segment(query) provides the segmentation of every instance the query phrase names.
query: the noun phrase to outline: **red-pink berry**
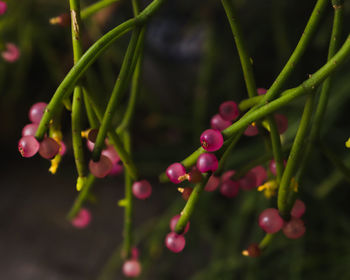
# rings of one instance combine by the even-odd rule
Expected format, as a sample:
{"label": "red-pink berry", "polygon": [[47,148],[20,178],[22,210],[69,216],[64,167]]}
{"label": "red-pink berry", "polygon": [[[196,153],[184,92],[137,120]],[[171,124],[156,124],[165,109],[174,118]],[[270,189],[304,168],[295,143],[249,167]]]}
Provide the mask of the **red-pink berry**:
{"label": "red-pink berry", "polygon": [[218,161],[215,155],[210,153],[203,153],[198,157],[196,165],[199,171],[203,173],[210,172],[208,171],[214,172],[218,167]]}
{"label": "red-pink berry", "polygon": [[2,1],[0,1],[0,15],[3,15],[7,10],[7,6],[6,2]]}
{"label": "red-pink berry", "polygon": [[11,43],[6,43],[6,50],[1,53],[2,56],[5,61],[12,63],[18,60],[20,56],[20,51],[18,47],[15,44]]}
{"label": "red-pink berry", "polygon": [[84,228],[88,226],[91,220],[91,214],[89,210],[85,208],[81,208],[80,210],[71,222],[72,225],[77,228]]}
{"label": "red-pink berry", "polygon": [[18,147],[19,151],[23,157],[24,157],[28,158],[33,156],[39,151],[40,145],[39,143],[34,136],[24,136],[19,140]]}
{"label": "red-pink berry", "polygon": [[[272,173],[272,174],[276,176],[277,174],[276,167],[276,163],[274,159],[272,159],[269,163],[269,168]],[[286,161],[284,159],[284,166],[286,165]]]}
{"label": "red-pink berry", "polygon": [[89,151],[93,151],[94,147],[95,144],[89,140],[87,140],[86,143],[87,147]]}
{"label": "red-pink berry", "polygon": [[206,185],[204,189],[205,191],[210,192],[215,191],[218,187],[220,183],[220,178],[216,176],[214,174],[210,176]]}
{"label": "red-pink berry", "polygon": [[190,172],[189,173],[189,180],[190,182],[195,184],[201,182],[203,178],[202,175],[202,173],[198,170],[196,166],[193,166]]}
{"label": "red-pink berry", "polygon": [[229,179],[233,179],[232,178],[235,174],[236,173],[235,170],[229,170],[225,172],[221,175],[221,182],[224,182]]}
{"label": "red-pink berry", "polygon": [[239,183],[236,181],[232,181],[234,180],[227,179],[221,184],[220,189],[220,193],[225,196],[229,198],[233,198],[233,197],[237,196],[237,195],[239,191]]}
{"label": "red-pink berry", "polygon": [[258,95],[262,95],[266,94],[267,90],[264,88],[257,88],[257,91]]}
{"label": "red-pink berry", "polygon": [[250,124],[246,129],[244,132],[244,135],[249,136],[255,136],[259,133],[258,129],[259,128],[255,125]]}
{"label": "red-pink berry", "polygon": [[283,232],[286,237],[291,239],[295,239],[299,238],[305,234],[306,229],[304,223],[301,219],[297,218],[292,218],[291,220],[286,223],[283,227]]}
{"label": "red-pink berry", "polygon": [[182,198],[186,201],[188,200],[193,190],[193,189],[189,187],[185,187],[187,188],[184,188],[182,194]]}
{"label": "red-pink berry", "polygon": [[255,173],[250,170],[239,180],[239,185],[242,190],[250,190],[255,188],[258,186],[257,183],[257,177]]}
{"label": "red-pink berry", "polygon": [[295,218],[301,218],[304,214],[306,210],[306,206],[305,206],[304,202],[299,199],[296,199],[292,209],[291,212],[291,216]]}
{"label": "red-pink berry", "polygon": [[138,260],[134,259],[130,259],[125,261],[122,268],[124,276],[128,277],[129,278],[133,278],[138,277],[141,273],[141,266]]}
{"label": "red-pink berry", "polygon": [[287,130],[288,126],[288,120],[286,116],[282,114],[276,114],[274,115],[277,127],[279,134],[282,134]]}
{"label": "red-pink berry", "polygon": [[256,186],[258,186],[262,185],[263,182],[266,181],[267,177],[267,172],[265,168],[263,166],[259,165],[251,169],[250,172],[254,173],[256,178]]}
{"label": "red-pink berry", "polygon": [[111,160],[112,164],[113,164],[117,163],[120,159],[120,158],[117,152],[113,146],[112,145],[108,145],[101,153],[101,155],[103,155],[107,157]]}
{"label": "red-pink berry", "polygon": [[[175,231],[175,228],[179,219],[180,219],[181,215],[177,214],[179,215],[175,215],[170,221],[170,224],[169,224],[171,231]],[[183,234],[186,234],[188,231],[190,226],[190,222],[187,222],[187,223],[183,232]]]}
{"label": "red-pink berry", "polygon": [[123,165],[118,162],[114,164],[112,168],[108,174],[110,176],[116,176],[120,175],[123,171],[124,169]]}
{"label": "red-pink berry", "polygon": [[43,102],[39,102],[37,103],[33,104],[29,111],[29,118],[32,123],[36,123],[39,124],[47,106],[47,104]]}
{"label": "red-pink berry", "polygon": [[137,247],[132,247],[131,252],[131,258],[137,260],[139,257],[139,251]]}
{"label": "red-pink berry", "polygon": [[38,124],[31,123],[26,125],[25,125],[22,130],[22,136],[35,136],[36,130],[37,132]]}
{"label": "red-pink berry", "polygon": [[235,120],[239,115],[239,110],[237,105],[236,102],[232,101],[226,101],[221,104],[219,108],[219,113],[221,117],[225,120],[230,121]]}
{"label": "red-pink berry", "polygon": [[132,191],[135,197],[139,199],[144,199],[148,198],[151,194],[152,192],[152,188],[150,183],[146,180],[142,180],[140,181],[134,182],[132,186]]}
{"label": "red-pink berry", "polygon": [[47,137],[43,139],[43,140],[40,144],[39,152],[40,156],[46,159],[51,159],[55,157],[59,152],[60,146],[54,139],[50,137]]}
{"label": "red-pink berry", "polygon": [[184,176],[186,175],[186,170],[184,166],[182,164],[178,163],[172,163],[166,170],[166,174],[170,181],[176,184],[178,184],[184,180]]}
{"label": "red-pink berry", "polygon": [[284,223],[283,219],[281,218],[277,209],[271,208],[267,208],[269,209],[266,209],[260,214],[259,219],[259,226],[267,233],[275,233],[279,231],[282,227]]}
{"label": "red-pink berry", "polygon": [[213,152],[219,150],[222,146],[224,141],[223,138],[222,133],[221,135],[220,131],[212,129],[207,129],[202,133],[200,137],[200,141],[202,146],[206,151]]}
{"label": "red-pink berry", "polygon": [[65,143],[62,141],[60,141],[60,146],[59,153],[61,156],[65,155],[67,149]]}
{"label": "red-pink berry", "polygon": [[179,253],[180,252],[184,249],[186,241],[185,242],[185,237],[182,235],[176,234],[175,232],[171,232],[166,236],[165,243],[166,247],[171,251],[175,253]]}
{"label": "red-pink berry", "polygon": [[89,165],[89,169],[92,174],[96,177],[99,178],[103,178],[107,175],[108,175],[111,170],[113,167],[113,165],[110,159],[105,156],[101,155],[100,160],[96,162],[95,162],[92,160],[90,160]]}
{"label": "red-pink berry", "polygon": [[220,131],[224,130],[225,129],[231,125],[233,123],[230,121],[225,120],[219,115],[221,114],[217,114],[212,117],[210,122],[211,126],[212,129],[216,129]]}

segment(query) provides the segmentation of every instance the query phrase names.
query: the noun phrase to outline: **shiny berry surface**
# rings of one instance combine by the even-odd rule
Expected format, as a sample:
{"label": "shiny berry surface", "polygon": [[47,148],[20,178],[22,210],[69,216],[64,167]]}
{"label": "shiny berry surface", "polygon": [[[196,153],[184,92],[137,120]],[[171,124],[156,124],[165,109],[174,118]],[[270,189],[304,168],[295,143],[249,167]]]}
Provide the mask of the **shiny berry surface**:
{"label": "shiny berry surface", "polygon": [[124,276],[128,277],[129,278],[133,278],[138,277],[141,273],[141,266],[138,260],[136,259],[129,259],[131,260],[126,260],[123,265],[122,269]]}
{"label": "shiny berry surface", "polygon": [[215,191],[218,187],[220,183],[220,178],[216,176],[212,175],[209,178],[209,179],[205,187],[204,188],[205,191],[210,192]]}
{"label": "shiny berry surface", "polygon": [[110,159],[105,156],[101,155],[100,160],[96,162],[95,162],[92,160],[90,160],[89,165],[89,169],[92,174],[96,177],[99,178],[103,178],[107,175],[109,174],[113,167],[113,165]]}
{"label": "shiny berry surface", "polygon": [[56,156],[59,152],[60,148],[60,146],[54,139],[50,137],[47,137],[43,139],[43,140],[40,144],[39,152],[40,156],[46,159],[51,159]]}
{"label": "shiny berry surface", "polygon": [[237,195],[239,191],[239,183],[236,181],[235,181],[228,179],[223,182],[220,187],[220,193],[225,196],[229,198],[233,198],[233,197],[237,196]]}
{"label": "shiny berry surface", "polygon": [[210,124],[212,129],[216,129],[220,131],[224,130],[225,129],[231,125],[233,123],[230,121],[225,120],[219,115],[221,114],[215,114],[211,119]]}
{"label": "shiny berry surface", "polygon": [[239,110],[237,105],[236,102],[232,101],[226,101],[221,104],[219,108],[219,113],[222,118],[227,121],[231,121],[236,119],[239,115]]}
{"label": "shiny berry surface", "polygon": [[38,124],[31,123],[26,125],[25,125],[22,130],[22,136],[35,136],[36,130],[37,132]]}
{"label": "shiny berry surface", "polygon": [[[175,228],[177,223],[181,216],[182,215],[177,214],[179,215],[175,215],[170,221],[169,228],[170,226],[171,231],[175,231]],[[188,231],[190,226],[190,222],[188,222],[185,227],[183,234],[186,234]]]}
{"label": "shiny berry surface", "polygon": [[39,143],[34,136],[24,136],[19,140],[18,145],[18,149],[22,156],[28,158],[33,156],[39,151],[40,145]]}
{"label": "shiny berry surface", "polygon": [[146,180],[142,180],[140,181],[134,182],[132,186],[132,191],[135,197],[139,199],[144,199],[148,198],[151,194],[152,192],[152,188],[150,183]]}
{"label": "shiny berry surface", "polygon": [[203,173],[210,171],[214,172],[218,167],[218,161],[215,155],[213,154],[207,153],[203,153],[198,157],[196,165],[199,171]]}
{"label": "shiny berry surface", "polygon": [[206,151],[213,152],[219,150],[222,146],[224,141],[223,138],[222,134],[217,130],[212,129],[208,129],[203,132],[200,137],[200,141],[202,146]]}
{"label": "shiny berry surface", "polygon": [[266,209],[260,214],[259,219],[259,226],[267,233],[275,233],[279,231],[282,227],[284,223],[283,219],[280,216],[277,209],[273,208],[270,208]]}
{"label": "shiny berry surface", "polygon": [[43,102],[38,102],[40,103],[36,103],[33,105],[32,106],[29,111],[29,118],[32,123],[36,123],[36,124],[40,123],[40,121],[43,115],[46,108],[47,104]]}
{"label": "shiny berry surface", "polygon": [[306,210],[306,206],[305,206],[304,202],[299,199],[296,199],[292,209],[291,212],[291,216],[295,218],[301,218],[304,214]]}
{"label": "shiny berry surface", "polygon": [[183,235],[176,234],[175,232],[171,232],[166,236],[165,240],[165,244],[167,248],[171,251],[175,253],[177,253],[181,252],[184,248],[186,243],[185,238]]}
{"label": "shiny berry surface", "polygon": [[297,239],[301,237],[305,234],[306,229],[304,223],[301,219],[297,218],[293,218],[285,224],[283,228],[283,232],[286,237],[292,239]]}
{"label": "shiny berry surface", "polygon": [[184,180],[183,176],[186,175],[186,170],[184,166],[182,164],[178,163],[172,163],[166,170],[166,174],[170,181],[176,184],[178,184]]}

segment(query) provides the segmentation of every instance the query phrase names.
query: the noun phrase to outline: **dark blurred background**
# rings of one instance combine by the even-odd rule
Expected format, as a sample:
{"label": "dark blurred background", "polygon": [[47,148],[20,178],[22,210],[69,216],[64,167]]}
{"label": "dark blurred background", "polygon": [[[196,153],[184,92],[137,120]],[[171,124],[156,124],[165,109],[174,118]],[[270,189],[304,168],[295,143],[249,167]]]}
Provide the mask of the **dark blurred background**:
{"label": "dark blurred background", "polygon": [[[281,233],[259,259],[244,258],[240,252],[252,242],[259,242],[264,234],[257,224],[257,217],[262,209],[276,204],[257,192],[241,192],[235,199],[226,199],[217,192],[203,194],[193,216],[185,250],[176,256],[162,246],[170,218],[181,211],[184,202],[173,184],[159,184],[157,177],[170,163],[184,159],[199,145],[198,137],[203,129],[208,128],[211,116],[217,113],[220,102],[232,99],[239,102],[247,96],[234,41],[220,1],[192,1],[168,1],[150,22],[147,31],[141,90],[131,131],[134,157],[141,174],[153,183],[153,195],[146,201],[135,201],[135,238],[143,267],[142,279],[350,279],[348,264],[350,260],[349,184],[320,151],[316,146],[304,179],[300,186],[300,196],[308,206],[304,221],[307,227],[306,235],[299,240],[287,240]],[[65,218],[76,196],[75,185],[76,175],[70,141],[70,114],[66,111],[63,120],[63,131],[68,150],[55,177],[48,173],[49,163],[37,156],[30,159],[22,159],[16,148],[22,127],[29,122],[28,111],[31,105],[40,101],[48,102],[58,85],[72,66],[70,27],[49,25],[49,19],[68,11],[68,1],[25,0],[20,3],[9,1],[7,13],[0,17],[0,43],[13,42],[21,48],[21,58],[13,64],[0,60],[0,116],[2,127],[0,142],[3,164],[1,170],[0,221],[0,280],[123,279],[121,272],[120,246],[122,241],[123,209],[116,204],[123,196],[123,176],[98,181],[93,190],[94,198],[85,204],[94,214],[90,226],[83,230],[74,229]],[[257,86],[269,88],[299,40],[316,1],[260,1],[234,0],[253,62]],[[348,116],[350,84],[349,74],[350,66],[348,62],[333,77],[330,100],[322,130],[323,139],[339,157],[350,163],[350,151],[343,145],[350,135]],[[332,8],[330,3],[315,37],[285,88],[297,86],[325,63],[332,22]],[[93,64],[91,84],[102,98],[106,99],[112,90],[130,35],[125,35]],[[85,21],[83,31],[83,41],[85,50],[110,29],[132,16],[131,4],[127,1],[120,1]],[[242,137],[226,167],[236,169],[262,154],[264,141],[259,137],[252,138]],[[282,110],[288,116],[289,127],[283,138],[284,143],[291,143],[301,116],[304,99],[300,98]],[[344,39],[348,32],[350,7],[347,2],[345,8]],[[82,7],[86,7],[94,1],[82,1]]]}

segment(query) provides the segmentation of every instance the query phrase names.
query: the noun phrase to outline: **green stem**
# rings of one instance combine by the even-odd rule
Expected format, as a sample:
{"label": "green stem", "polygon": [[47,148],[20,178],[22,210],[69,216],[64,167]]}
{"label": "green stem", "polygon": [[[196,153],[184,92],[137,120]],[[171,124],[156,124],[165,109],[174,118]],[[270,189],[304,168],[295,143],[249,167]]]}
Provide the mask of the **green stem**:
{"label": "green stem", "polygon": [[209,177],[208,175],[204,175],[202,181],[195,186],[186,204],[181,213],[181,216],[176,225],[175,230],[176,233],[181,234],[184,230],[190,218],[197,203],[199,199],[200,194],[203,190],[208,181]]}
{"label": "green stem", "polygon": [[276,235],[277,234],[266,234],[262,240],[260,241],[259,246],[260,249],[263,250],[270,244]]}
{"label": "green stem", "polygon": [[65,97],[70,94],[74,86],[77,81],[91,65],[113,42],[126,33],[137,26],[142,25],[158,10],[165,0],[155,0],[150,4],[136,17],[126,21],[110,31],[92,45],[84,54],[69,72],[59,86],[50,101],[40,123],[35,137],[40,141],[43,139],[46,131],[49,126],[50,121],[56,113],[60,105]]}
{"label": "green stem", "polygon": [[89,95],[86,88],[84,86],[83,90],[83,94],[84,98],[85,108],[87,116],[90,126],[90,128],[97,129],[98,129],[99,125],[99,121],[95,113],[88,97]]}
{"label": "green stem", "polygon": [[132,70],[130,69],[135,52],[136,47],[139,35],[140,35],[140,29],[136,28],[133,33],[127,49],[125,57],[119,74],[112,92],[100,126],[92,154],[92,161],[98,161],[100,157],[102,151],[104,147],[104,144],[107,133],[111,128],[111,123],[114,116],[118,108],[123,92],[125,91],[128,84],[128,80],[129,74]]}
{"label": "green stem", "polygon": [[81,10],[81,19],[83,19],[83,20],[88,18],[102,9],[103,9],[115,3],[120,2],[120,0],[101,0]]}
{"label": "green stem", "polygon": [[278,208],[280,213],[283,218],[288,219],[290,215],[290,211],[293,204],[288,202],[289,195],[294,191],[291,187],[291,180],[294,175],[302,157],[304,150],[304,144],[307,133],[309,129],[310,121],[312,116],[312,112],[314,100],[314,94],[309,95],[305,105],[304,110],[297,133],[290,152],[285,170],[282,177],[278,193]]}
{"label": "green stem", "polygon": [[241,112],[245,111],[258,104],[259,104],[263,97],[261,94],[260,96],[256,96],[242,100],[239,104],[238,107],[240,112]]}
{"label": "green stem", "polygon": [[[298,178],[301,178],[305,170],[308,163],[309,157],[312,149],[317,138],[320,138],[321,125],[324,119],[329,98],[330,89],[332,77],[328,77],[323,83],[318,104],[315,115],[308,142],[306,147],[305,154],[298,173]],[[343,19],[343,15],[344,9],[342,5],[338,3],[340,1],[335,1],[336,3],[333,3],[334,7],[334,15],[332,31],[329,44],[328,57],[328,61],[332,58],[338,49],[341,43],[341,35]]]}

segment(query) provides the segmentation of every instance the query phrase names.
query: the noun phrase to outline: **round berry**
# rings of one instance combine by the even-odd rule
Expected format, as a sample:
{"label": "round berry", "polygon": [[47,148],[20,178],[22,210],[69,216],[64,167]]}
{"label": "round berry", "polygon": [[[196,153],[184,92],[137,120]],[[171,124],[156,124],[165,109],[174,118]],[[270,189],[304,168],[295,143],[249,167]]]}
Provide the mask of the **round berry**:
{"label": "round berry", "polygon": [[299,199],[296,199],[292,209],[291,212],[291,216],[295,218],[301,218],[304,214],[306,210],[306,206],[305,206],[304,202]]}
{"label": "round berry", "polygon": [[254,136],[258,134],[259,133],[258,129],[256,125],[250,124],[246,129],[244,132],[244,135],[249,136]]}
{"label": "round berry", "polygon": [[205,187],[204,188],[205,191],[210,192],[215,191],[218,187],[220,183],[220,178],[214,175],[211,175],[209,178],[209,179]]}
{"label": "round berry", "polygon": [[[272,173],[272,174],[276,176],[277,174],[276,167],[276,163],[274,159],[272,159],[269,163],[269,168]],[[284,166],[286,165],[286,161],[284,159]]]}
{"label": "round berry", "polygon": [[189,174],[189,180],[190,182],[195,184],[201,182],[203,178],[202,175],[202,173],[195,167],[197,166],[193,166]]}
{"label": "round berry", "polygon": [[233,198],[233,197],[237,196],[237,195],[239,191],[239,183],[235,181],[228,179],[221,184],[220,189],[220,193],[225,196],[229,198]]}
{"label": "round berry", "polygon": [[12,43],[6,43],[6,50],[2,51],[1,54],[2,58],[6,61],[12,63],[18,60],[20,56],[20,51],[18,47],[14,44]]}
{"label": "round berry", "polygon": [[166,173],[166,174],[170,181],[176,184],[178,184],[184,180],[184,176],[186,175],[186,170],[184,166],[182,164],[178,163],[173,163],[167,168]]}
{"label": "round berry", "polygon": [[2,15],[6,12],[7,8],[7,6],[6,2],[2,1],[0,1],[0,15]]}
{"label": "round berry", "polygon": [[41,156],[42,157],[46,159],[51,159],[55,157],[59,152],[60,148],[60,146],[54,139],[50,137],[47,137],[43,139],[43,140],[40,144],[39,153]]}
{"label": "round berry", "polygon": [[188,200],[193,190],[193,189],[189,187],[185,187],[187,188],[184,188],[182,194],[182,198],[186,201]]}
{"label": "round berry", "polygon": [[183,235],[176,234],[175,232],[171,232],[166,236],[165,243],[166,247],[171,251],[175,253],[179,253],[180,252],[184,249],[186,241]]}
{"label": "round berry", "polygon": [[222,118],[227,121],[231,121],[236,119],[237,118],[239,114],[239,110],[237,104],[233,101],[226,101],[221,104],[219,108],[219,113]]}
{"label": "round berry", "polygon": [[283,228],[283,232],[286,237],[291,239],[295,239],[299,238],[304,235],[304,234],[306,230],[304,223],[301,219],[297,218],[293,218],[285,224]]}
{"label": "round berry", "polygon": [[254,243],[253,243],[249,245],[247,249],[248,255],[250,257],[254,257],[252,258],[259,257],[261,253],[261,249],[260,249],[258,244]]}
{"label": "round berry", "polygon": [[253,189],[257,187],[257,177],[255,172],[252,172],[250,169],[239,181],[239,185],[242,190],[249,190]]}
{"label": "round berry", "polygon": [[130,259],[125,261],[122,268],[124,276],[131,278],[133,278],[138,277],[141,273],[141,266],[138,260],[134,259]]}
{"label": "round berry", "polygon": [[19,140],[18,147],[20,154],[21,152],[22,157],[24,157],[28,158],[34,156],[38,151],[40,147],[40,145],[39,143],[34,136],[24,136]]}
{"label": "round berry", "polygon": [[44,113],[47,106],[47,103],[42,102],[38,102],[33,105],[32,106],[29,111],[29,118],[32,123],[40,123],[42,117]]}
{"label": "round berry", "polygon": [[131,252],[131,258],[137,260],[139,257],[139,251],[137,247],[132,247]]}
{"label": "round berry", "polygon": [[266,94],[267,90],[264,88],[257,88],[257,91],[258,95],[262,95]]}
{"label": "round berry", "polygon": [[114,164],[112,168],[108,174],[110,176],[116,176],[120,175],[123,171],[124,169],[123,165],[118,162]]}
{"label": "round berry", "polygon": [[219,150],[222,146],[224,141],[223,138],[222,134],[217,130],[211,129],[207,129],[202,133],[200,137],[200,141],[202,146],[206,151],[213,152]]}
{"label": "round berry", "polygon": [[271,208],[267,208],[269,209],[266,209],[260,214],[259,219],[259,226],[267,233],[275,233],[279,231],[282,227],[284,223],[283,219],[280,216],[277,209]]}
{"label": "round berry", "polygon": [[112,170],[113,166],[113,165],[110,159],[105,156],[101,155],[100,160],[96,162],[95,162],[92,160],[90,160],[89,165],[89,169],[92,174],[96,177],[99,178],[103,178]]}
{"label": "round berry", "polygon": [[198,157],[196,165],[199,171],[203,173],[210,171],[214,172],[218,167],[218,161],[215,155],[213,154],[207,153],[203,153]]}
{"label": "round berry", "polygon": [[151,184],[146,180],[142,180],[140,181],[134,182],[132,186],[132,191],[135,197],[139,199],[144,199],[148,198],[151,194],[152,190]]}
{"label": "round berry", "polygon": [[230,121],[225,120],[219,115],[221,114],[217,114],[212,117],[210,122],[211,126],[212,129],[216,129],[220,131],[224,130],[225,129],[231,125],[233,123]]}
{"label": "round berry", "polygon": [[22,136],[35,136],[35,134],[37,130],[38,126],[38,124],[31,123],[24,126],[24,128],[22,130]]}
{"label": "round berry", "polygon": [[104,149],[101,153],[101,155],[103,155],[107,157],[111,160],[112,164],[114,164],[118,162],[119,160],[120,162],[120,158],[117,152],[113,146],[112,145],[108,145],[106,149]]}
{"label": "round berry", "polygon": [[91,214],[89,210],[85,208],[81,208],[80,210],[71,222],[72,225],[77,228],[84,228],[88,226],[91,220]]}
{"label": "round berry", "polygon": [[90,129],[88,132],[87,139],[92,142],[95,143],[96,141],[96,140],[98,133],[99,130],[97,129]]}
{"label": "round berry", "polygon": [[263,182],[266,181],[267,177],[267,172],[265,168],[263,166],[259,165],[251,169],[250,172],[254,173],[255,174],[256,182],[256,186],[258,186],[262,185]]}
{"label": "round berry", "polygon": [[279,134],[282,134],[287,130],[288,126],[288,120],[286,116],[282,114],[275,114],[274,116],[276,123]]}
{"label": "round berry", "polygon": [[[171,231],[175,231],[175,228],[179,219],[180,219],[181,215],[177,214],[179,215],[175,215],[170,221],[170,224],[169,224]],[[184,232],[183,230],[183,234],[186,234],[188,231],[190,226],[190,222],[188,222],[185,227]]]}
{"label": "round berry", "polygon": [[233,179],[232,178],[235,174],[236,173],[235,170],[229,170],[225,172],[224,172],[221,177],[221,182],[224,182],[229,179]]}

